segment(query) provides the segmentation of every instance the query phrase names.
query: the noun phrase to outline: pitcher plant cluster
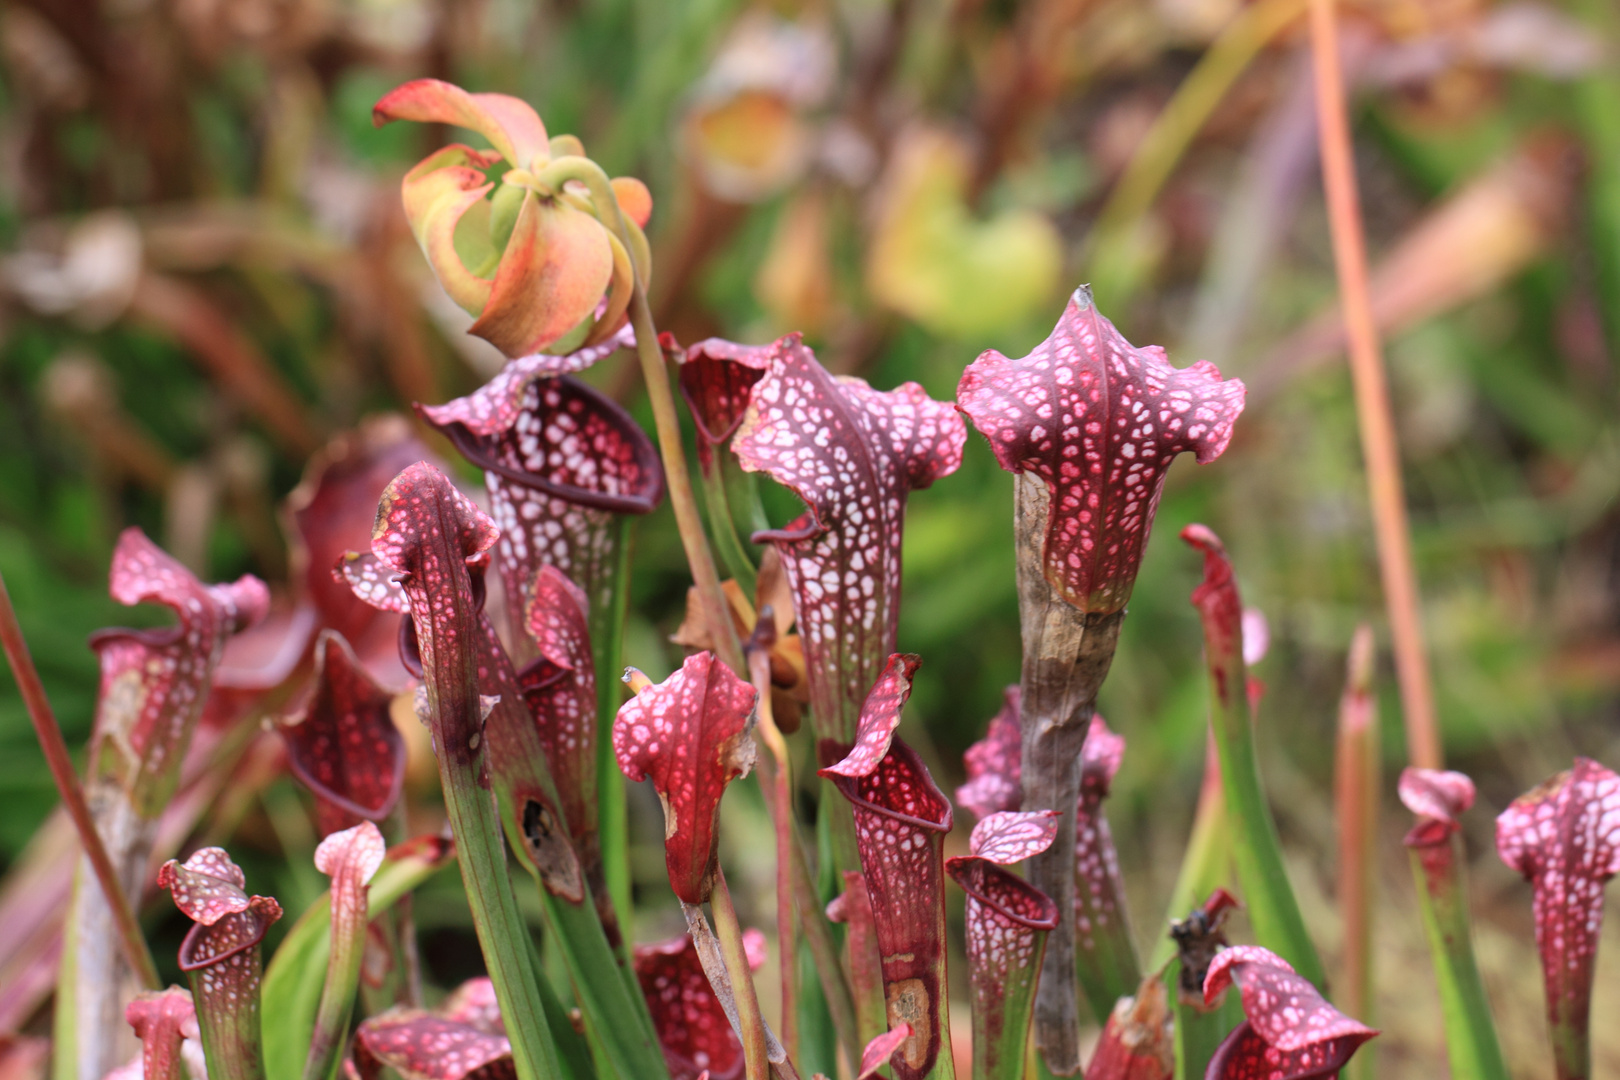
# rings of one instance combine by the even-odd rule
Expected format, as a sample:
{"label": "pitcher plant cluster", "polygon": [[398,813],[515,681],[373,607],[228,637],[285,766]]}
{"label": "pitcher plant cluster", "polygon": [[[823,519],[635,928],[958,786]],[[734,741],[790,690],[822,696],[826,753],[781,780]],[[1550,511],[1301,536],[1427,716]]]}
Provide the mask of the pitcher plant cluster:
{"label": "pitcher plant cluster", "polygon": [[[102,681],[86,789],[112,879],[80,866],[56,1006],[58,1078],[676,1080],[1077,1076],[1098,1080],[1298,1080],[1339,1075],[1376,1035],[1366,995],[1337,1004],[1287,873],[1254,748],[1259,687],[1246,670],[1264,649],[1265,621],[1243,607],[1235,559],[1207,526],[1182,531],[1204,574],[1193,596],[1209,672],[1208,768],[1173,907],[1140,950],[1104,805],[1127,744],[1096,712],[1169,468],[1181,453],[1212,463],[1233,439],[1246,389],[1205,362],[1177,368],[1159,347],[1131,345],[1079,287],[1045,340],[1023,358],[988,350],[965,368],[953,402],[831,374],[796,333],[764,346],[660,337],[648,308],[650,194],[639,180],[612,177],[520,100],[419,79],[386,95],[373,116],[470,129],[489,146],[446,145],[404,177],[403,212],[442,287],[510,363],[473,395],[416,409],[484,478],[482,491],[464,490],[425,446],[401,430],[358,432],[317,457],[293,502],[303,576],[295,615],[273,614],[261,581],[208,586],[132,529],[113,555],[111,595],[173,609],[173,629],[98,634]],[[898,729],[924,658],[900,651],[901,557],[907,494],[946,479],[985,444],[1014,479],[1013,527],[1023,650],[1021,677],[964,761],[967,783],[948,798]],[[275,717],[289,770],[312,796],[316,867],[331,888],[266,950],[281,909],[217,846],[162,864],[155,881],[194,924],[177,957],[188,987],[135,987],[143,948],[117,916],[142,895],[165,812],[189,790],[188,750],[263,712]],[[1552,1054],[1560,1080],[1588,1077],[1590,1002],[1605,882],[1620,869],[1620,777],[1584,758],[1514,804],[1497,822],[1500,857],[1532,883]],[[1461,773],[1407,769],[1398,792],[1417,820],[1406,841],[1438,979],[1452,1076],[1504,1080],[1507,1074],[1472,949],[1461,831],[1474,788]],[[680,668],[659,683],[622,663],[634,525],[668,497],[693,577]],[[411,891],[454,862],[487,973],[428,1006],[412,914]],[[759,784],[774,839],[775,937],[741,926],[720,844],[725,794],[748,776]],[[688,930],[670,941],[637,941],[625,785],[649,784],[662,808],[665,865]],[[408,837],[401,802],[407,745],[395,721],[426,725],[442,784],[448,834]],[[291,695],[214,678],[228,641],[259,633],[306,672]],[[575,374],[619,349],[635,349],[646,377],[657,438]],[[803,513],[774,527],[761,511],[762,478],[798,496]],[[1371,709],[1364,661],[1346,696],[1350,753]],[[762,968],[778,979],[779,1025],[767,1024],[756,979]],[[815,761],[795,760],[786,737],[808,719]],[[966,999],[950,996],[952,954],[967,957]],[[1226,918],[1243,908],[1253,942],[1228,942]],[[674,386],[697,441],[689,472]],[[971,824],[966,854],[945,858],[946,836]],[[819,801],[799,795],[807,769],[821,778]]]}

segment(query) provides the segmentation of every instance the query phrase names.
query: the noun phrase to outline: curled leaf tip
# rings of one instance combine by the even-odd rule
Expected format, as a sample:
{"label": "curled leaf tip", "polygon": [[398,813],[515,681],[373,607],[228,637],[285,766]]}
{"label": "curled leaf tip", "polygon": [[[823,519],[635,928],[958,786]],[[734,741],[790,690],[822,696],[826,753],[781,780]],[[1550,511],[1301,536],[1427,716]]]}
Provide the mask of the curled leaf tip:
{"label": "curled leaf tip", "polygon": [[210,683],[221,661],[228,638],[264,618],[269,606],[269,591],[261,580],[248,574],[232,583],[206,585],[134,527],[122,532],[110,565],[109,593],[122,604],[159,603],[173,610],[177,624],[170,628],[141,630],[109,629],[94,634],[90,642],[100,661],[101,681],[95,727],[106,771],[117,774],[142,817],[155,817],[169,801],[179,781],[180,766],[205,708]]}
{"label": "curled leaf tip", "polygon": [[512,166],[530,168],[537,153],[549,153],[549,143],[543,123],[532,107],[520,99],[502,94],[468,92],[456,85],[437,79],[423,78],[405,83],[386,94],[373,106],[372,115],[374,125],[379,127],[391,121],[402,120],[452,125],[476,132],[484,136]]}
{"label": "curled leaf tip", "polygon": [[[499,534],[492,521],[437,468],[428,462],[419,462],[404,469],[386,488],[379,504],[372,539],[372,552],[395,573],[408,576],[422,572],[422,548],[442,539],[470,565],[495,545]],[[444,587],[445,582],[424,581],[424,588]]]}
{"label": "curled leaf tip", "polygon": [[181,1050],[185,1039],[198,1039],[200,1035],[193,999],[188,991],[172,986],[161,992],[140,992],[126,1007],[125,1018],[142,1044],[142,1055],[132,1072],[136,1080],[181,1080],[185,1075]]}
{"label": "curled leaf tip", "polygon": [[369,883],[380,867],[386,854],[386,844],[380,831],[374,823],[367,821],[348,829],[333,833],[322,840],[314,854],[315,867],[323,874],[335,878],[340,875],[351,876],[362,885]]}
{"label": "curled leaf tip", "polygon": [[871,1039],[863,1050],[857,1073],[857,1080],[866,1080],[877,1075],[880,1070],[888,1064],[893,1056],[911,1036],[912,1030],[910,1023],[901,1022],[898,1026]]}
{"label": "curled leaf tip", "polygon": [[819,770],[821,775],[866,776],[873,772],[888,751],[894,732],[900,721],[905,703],[910,696],[914,676],[921,664],[921,658],[912,654],[894,654],[889,657],[884,669],[865,700],[858,720],[855,744],[843,760]]}
{"label": "curled leaf tip", "polygon": [[1459,817],[1474,804],[1475,786],[1469,777],[1460,772],[1408,767],[1403,770],[1398,782],[1398,794],[1403,804],[1420,819],[1415,835],[1427,825],[1437,825],[1445,836],[1461,829]]}
{"label": "curled leaf tip", "polygon": [[1048,849],[1057,835],[1059,813],[1055,809],[1029,812],[1007,811],[989,814],[972,829],[969,844],[970,854],[1004,866],[1021,862]]}
{"label": "curled leaf tip", "polygon": [[158,870],[157,884],[170,892],[176,906],[194,922],[211,925],[226,915],[245,911],[250,903],[245,891],[246,877],[223,848],[209,847],[197,850],[183,863],[171,859]]}
{"label": "curled leaf tip", "polygon": [[[1244,611],[1234,568],[1220,539],[1211,529],[1201,524],[1191,524],[1182,530],[1181,539],[1204,555],[1203,578],[1191,595],[1191,603],[1199,610],[1204,632],[1207,662],[1217,682],[1216,691],[1225,699],[1235,688],[1226,685],[1229,672],[1243,671]],[[1247,692],[1246,684],[1241,690]]]}
{"label": "curled leaf tip", "polygon": [[775,345],[742,345],[716,338],[710,338],[679,351],[679,387],[689,407],[700,437],[700,447],[720,446],[734,434],[743,421],[755,387],[769,369]]}
{"label": "curled leaf tip", "polygon": [[1206,1004],[1213,1004],[1233,982],[1238,983],[1246,1020],[1223,1043],[1211,1060],[1205,1080],[1246,1080],[1273,1076],[1281,1080],[1315,1080],[1337,1076],[1359,1046],[1379,1033],[1337,1010],[1283,959],[1257,946],[1237,946],[1219,952],[1210,966],[1203,990]]}

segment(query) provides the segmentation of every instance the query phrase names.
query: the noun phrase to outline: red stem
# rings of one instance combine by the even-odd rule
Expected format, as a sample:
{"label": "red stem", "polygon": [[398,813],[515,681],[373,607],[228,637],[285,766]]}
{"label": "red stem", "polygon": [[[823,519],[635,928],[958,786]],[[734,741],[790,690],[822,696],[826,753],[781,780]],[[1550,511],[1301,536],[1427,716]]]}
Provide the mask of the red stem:
{"label": "red stem", "polygon": [[121,945],[129,964],[145,988],[155,990],[161,987],[152,957],[89,810],[71,756],[32,660],[4,580],[0,574],[0,639],[54,780],[117,924]]}
{"label": "red stem", "polygon": [[794,847],[791,762],[785,741],[775,724],[772,706],[769,653],[765,648],[747,649],[749,674],[758,694],[757,715],[759,733],[774,762],[761,769],[761,779],[771,799],[777,849],[776,886],[779,961],[781,985],[781,1040],[790,1059],[798,1058],[797,986],[799,973],[793,878]]}
{"label": "red stem", "polygon": [[1443,769],[1443,753],[1437,726],[1421,619],[1419,590],[1412,556],[1397,439],[1368,284],[1368,269],[1342,77],[1333,0],[1310,0],[1310,19],[1322,174],[1345,325],[1379,561],[1404,716],[1410,763],[1423,768]]}

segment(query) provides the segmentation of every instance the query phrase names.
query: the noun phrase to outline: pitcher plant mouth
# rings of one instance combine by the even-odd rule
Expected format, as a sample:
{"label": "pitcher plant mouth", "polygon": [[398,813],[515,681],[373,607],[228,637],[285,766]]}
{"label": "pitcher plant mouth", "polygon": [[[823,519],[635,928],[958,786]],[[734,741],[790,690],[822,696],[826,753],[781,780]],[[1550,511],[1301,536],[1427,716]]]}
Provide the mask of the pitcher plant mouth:
{"label": "pitcher plant mouth", "polygon": [[[651,513],[665,496],[663,473],[654,446],[642,436],[638,439],[625,436],[640,481],[633,489],[616,493],[551,479],[542,473],[524,469],[501,459],[498,455],[497,433],[474,434],[465,421],[434,418],[444,415],[443,408],[418,406],[418,412],[444,435],[469,462],[512,483],[570,503],[617,514],[645,515]],[[639,431],[629,414],[610,398],[581,381],[569,376],[556,376],[555,380],[565,400],[580,403],[623,432]]]}

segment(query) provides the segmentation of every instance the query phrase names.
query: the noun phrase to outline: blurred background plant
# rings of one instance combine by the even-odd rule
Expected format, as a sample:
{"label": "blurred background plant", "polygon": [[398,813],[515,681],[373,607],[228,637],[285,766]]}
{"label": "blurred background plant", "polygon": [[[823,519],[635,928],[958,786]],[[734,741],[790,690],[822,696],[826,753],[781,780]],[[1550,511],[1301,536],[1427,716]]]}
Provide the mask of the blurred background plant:
{"label": "blurred background plant", "polygon": [[[467,393],[503,362],[435,283],[399,210],[399,177],[446,134],[414,125],[372,129],[370,105],[400,80],[428,75],[524,97],[612,172],[643,176],[653,191],[654,306],[660,326],[688,342],[713,334],[751,342],[802,329],[829,368],[889,387],[909,378],[948,400],[965,365],[987,346],[1016,356],[1040,340],[1080,280],[1132,341],[1164,343],[1177,365],[1208,358],[1252,388],[1237,440],[1218,469],[1173,472],[1101,709],[1130,742],[1109,806],[1137,928],[1156,936],[1200,787],[1206,688],[1190,592],[1199,566],[1166,538],[1195,518],[1218,528],[1272,634],[1259,743],[1296,885],[1332,975],[1342,978],[1330,785],[1336,707],[1353,627],[1383,611],[1324,212],[1301,0],[830,0],[819,2],[517,0],[7,0],[0,14],[0,561],[70,743],[84,745],[98,684],[90,631],[148,616],[107,599],[104,569],[121,527],[136,523],[208,581],[256,572],[285,600],[296,587],[282,507],[311,453],[366,418]],[[1343,39],[1373,267],[1373,310],[1384,329],[1448,763],[1478,781],[1480,808],[1465,820],[1480,961],[1514,1075],[1539,1075],[1546,1054],[1527,887],[1491,855],[1491,817],[1576,753],[1620,761],[1620,16],[1605,0],[1357,0],[1343,6]],[[975,437],[960,473],[910,499],[900,645],[926,658],[902,732],[948,789],[1019,667],[1008,477]],[[0,689],[0,845],[0,1031],[41,1032],[55,971],[50,907],[39,891],[70,835],[11,682]],[[1439,1010],[1393,798],[1404,742],[1386,655],[1379,682],[1386,762],[1374,922],[1379,1075],[1429,1077],[1442,1052]],[[316,839],[273,738],[240,750],[230,786],[180,842],[224,843],[296,916],[322,888],[309,863]],[[626,659],[658,679],[674,669],[688,574],[668,508],[640,527]],[[727,806],[726,843],[744,919],[771,924],[770,830],[751,785]],[[428,971],[441,986],[476,972],[459,881],[441,874],[416,901]],[[637,885],[663,897],[656,804],[632,801]],[[419,726],[409,722],[412,832],[441,815]],[[633,356],[623,352],[586,375],[650,425]],[[166,902],[144,905],[166,977],[185,921]],[[1620,1011],[1620,968],[1600,965],[1596,1015]],[[1597,1027],[1597,1072],[1620,1072],[1620,1029]],[[227,659],[220,681],[253,688],[254,670]],[[430,429],[418,429],[445,461],[460,461]]]}

